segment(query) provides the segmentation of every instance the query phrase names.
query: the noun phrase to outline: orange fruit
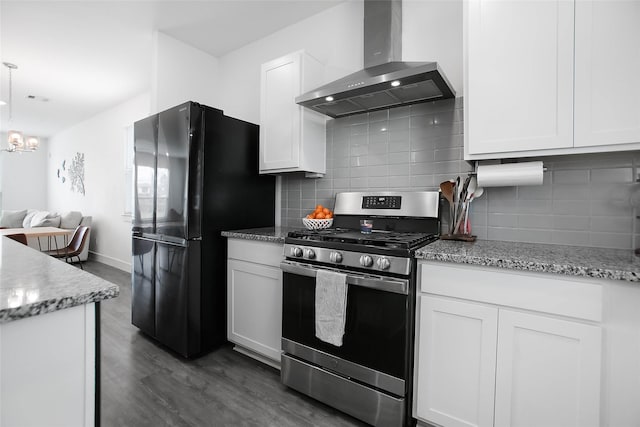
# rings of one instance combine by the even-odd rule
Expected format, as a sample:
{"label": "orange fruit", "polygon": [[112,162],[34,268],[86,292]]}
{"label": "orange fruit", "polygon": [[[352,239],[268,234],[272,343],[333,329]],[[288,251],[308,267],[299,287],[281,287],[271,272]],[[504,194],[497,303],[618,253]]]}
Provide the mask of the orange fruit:
{"label": "orange fruit", "polygon": [[321,212],[324,208],[321,204],[318,204],[316,207],[315,211],[317,212]]}
{"label": "orange fruit", "polygon": [[323,219],[325,218],[325,214],[322,212],[318,212],[317,214],[316,212],[315,218],[318,219]]}
{"label": "orange fruit", "polygon": [[330,213],[326,214],[325,218],[328,219],[333,218],[333,214],[332,212],[328,212]]}
{"label": "orange fruit", "polygon": [[323,213],[326,215],[330,213],[331,212],[330,209],[326,208],[323,208]]}
{"label": "orange fruit", "polygon": [[309,214],[305,217],[308,219],[314,219],[315,216],[313,212],[312,214]]}

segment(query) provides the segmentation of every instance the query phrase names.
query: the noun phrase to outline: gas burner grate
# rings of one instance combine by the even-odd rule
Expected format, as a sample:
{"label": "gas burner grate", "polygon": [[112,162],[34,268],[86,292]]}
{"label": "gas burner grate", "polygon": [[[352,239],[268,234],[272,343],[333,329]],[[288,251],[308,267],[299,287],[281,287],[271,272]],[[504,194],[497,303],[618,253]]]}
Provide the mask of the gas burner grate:
{"label": "gas burner grate", "polygon": [[305,230],[291,231],[287,237],[301,239],[310,243],[315,242],[331,242],[388,248],[409,249],[414,249],[437,239],[437,235],[428,233],[399,232],[379,231],[375,231],[369,234],[364,234],[357,230],[345,229],[326,229],[317,231]]}

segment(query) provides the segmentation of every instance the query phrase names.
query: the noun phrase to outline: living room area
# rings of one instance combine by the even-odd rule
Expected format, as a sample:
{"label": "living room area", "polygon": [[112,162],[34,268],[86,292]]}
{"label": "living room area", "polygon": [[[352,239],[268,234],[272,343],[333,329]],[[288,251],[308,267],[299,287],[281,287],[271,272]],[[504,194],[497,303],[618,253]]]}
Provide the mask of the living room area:
{"label": "living room area", "polygon": [[[143,117],[149,112],[149,95],[145,94],[74,125],[48,138],[41,138],[39,148],[32,152],[20,153],[0,152],[0,209],[5,215],[0,216],[0,226],[15,228],[19,225],[24,228],[50,226],[66,229],[74,229],[79,225],[90,226],[89,238],[83,259],[91,258],[126,272],[130,271],[131,244],[130,240],[131,232],[133,141],[132,122]],[[29,239],[29,245],[38,249],[37,239]],[[41,244],[47,239],[40,239]]]}

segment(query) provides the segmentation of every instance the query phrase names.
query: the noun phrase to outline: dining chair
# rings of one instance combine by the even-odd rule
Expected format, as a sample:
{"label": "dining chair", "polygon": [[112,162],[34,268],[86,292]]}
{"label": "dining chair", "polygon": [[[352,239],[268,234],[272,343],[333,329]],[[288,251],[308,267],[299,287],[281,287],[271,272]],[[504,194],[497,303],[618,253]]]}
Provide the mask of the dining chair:
{"label": "dining chair", "polygon": [[67,246],[60,249],[45,251],[45,253],[56,258],[64,258],[66,262],[73,262],[73,258],[76,256],[82,270],[83,269],[82,262],[80,258],[80,255],[87,243],[88,234],[90,227],[86,226],[78,226],[75,231]]}
{"label": "dining chair", "polygon": [[18,233],[16,234],[5,235],[7,237],[18,242],[23,244],[24,245],[28,245],[27,238],[25,234],[23,233]]}

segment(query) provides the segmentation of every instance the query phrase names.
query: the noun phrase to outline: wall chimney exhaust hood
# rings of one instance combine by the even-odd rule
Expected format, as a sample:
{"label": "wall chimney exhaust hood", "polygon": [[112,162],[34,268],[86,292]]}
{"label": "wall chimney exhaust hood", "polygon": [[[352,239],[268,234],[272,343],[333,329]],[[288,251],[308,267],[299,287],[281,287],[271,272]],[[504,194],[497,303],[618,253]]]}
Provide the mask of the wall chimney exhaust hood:
{"label": "wall chimney exhaust hood", "polygon": [[455,91],[436,62],[402,62],[402,4],[400,0],[364,0],[364,69],[354,73],[299,96],[295,99],[296,103],[331,117],[337,118],[365,112],[436,100],[451,98],[455,97]]}

